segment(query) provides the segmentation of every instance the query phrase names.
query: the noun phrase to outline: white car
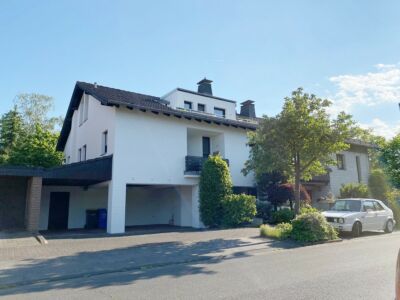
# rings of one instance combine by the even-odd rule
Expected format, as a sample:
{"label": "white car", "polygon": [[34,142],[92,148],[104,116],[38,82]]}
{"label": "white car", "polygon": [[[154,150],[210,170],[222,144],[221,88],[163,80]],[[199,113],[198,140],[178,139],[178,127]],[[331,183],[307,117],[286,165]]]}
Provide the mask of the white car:
{"label": "white car", "polygon": [[364,231],[368,231],[383,230],[388,233],[390,233],[394,230],[395,222],[392,210],[385,205],[382,201],[374,199],[366,199],[359,198],[355,199],[341,199],[337,200],[331,209],[322,213],[330,224],[339,231],[352,232],[355,237],[359,236]]}

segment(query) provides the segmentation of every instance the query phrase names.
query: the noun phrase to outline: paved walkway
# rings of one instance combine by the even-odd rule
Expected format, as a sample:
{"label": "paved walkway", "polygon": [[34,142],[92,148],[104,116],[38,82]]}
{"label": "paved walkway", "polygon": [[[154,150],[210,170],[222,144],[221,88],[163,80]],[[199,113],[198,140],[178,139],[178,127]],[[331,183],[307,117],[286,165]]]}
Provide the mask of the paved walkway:
{"label": "paved walkway", "polygon": [[30,247],[39,245],[39,243],[35,236],[28,232],[18,231],[19,232],[14,232],[0,231],[0,253],[2,253],[2,255],[4,250],[6,249],[10,249],[26,247]]}
{"label": "paved walkway", "polygon": [[291,247],[286,243],[259,238],[259,230],[255,228],[237,229],[208,231],[176,232],[170,232],[153,234],[97,237],[92,235],[81,238],[61,238],[49,239],[47,245],[37,245],[30,247],[18,247],[1,249],[0,262],[0,290],[8,287],[31,284],[40,281],[54,281],[61,285],[64,279],[75,278],[127,270],[132,270],[170,264],[199,262],[226,255],[247,251],[255,247],[273,249]]}

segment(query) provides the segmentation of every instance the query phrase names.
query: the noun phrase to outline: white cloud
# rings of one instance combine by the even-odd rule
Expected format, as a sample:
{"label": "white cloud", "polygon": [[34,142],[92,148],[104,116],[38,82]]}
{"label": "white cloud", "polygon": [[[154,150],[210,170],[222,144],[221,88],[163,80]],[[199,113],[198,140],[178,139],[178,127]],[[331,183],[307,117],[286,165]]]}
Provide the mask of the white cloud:
{"label": "white cloud", "polygon": [[379,64],[375,65],[376,71],[357,75],[344,75],[334,76],[328,79],[336,86],[337,92],[330,96],[333,102],[331,113],[336,113],[340,111],[351,113],[354,108],[360,105],[369,106],[373,106],[386,103],[396,103],[400,102],[400,64]]}
{"label": "white cloud", "polygon": [[388,139],[389,139],[393,138],[396,134],[400,133],[400,121],[394,122],[385,122],[378,118],[374,118],[370,124],[360,124],[360,127],[366,129],[371,129],[374,134],[378,135],[383,136]]}

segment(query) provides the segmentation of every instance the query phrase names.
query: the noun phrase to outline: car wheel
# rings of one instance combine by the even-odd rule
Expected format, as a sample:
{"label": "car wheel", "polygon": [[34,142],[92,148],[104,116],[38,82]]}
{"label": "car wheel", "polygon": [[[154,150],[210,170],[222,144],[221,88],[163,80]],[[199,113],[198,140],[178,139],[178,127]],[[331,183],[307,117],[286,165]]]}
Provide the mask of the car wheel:
{"label": "car wheel", "polygon": [[362,231],[362,226],[360,222],[355,222],[352,229],[352,233],[353,237],[359,237],[361,235]]}
{"label": "car wheel", "polygon": [[385,232],[388,233],[392,233],[394,228],[394,224],[392,220],[388,220],[385,227]]}

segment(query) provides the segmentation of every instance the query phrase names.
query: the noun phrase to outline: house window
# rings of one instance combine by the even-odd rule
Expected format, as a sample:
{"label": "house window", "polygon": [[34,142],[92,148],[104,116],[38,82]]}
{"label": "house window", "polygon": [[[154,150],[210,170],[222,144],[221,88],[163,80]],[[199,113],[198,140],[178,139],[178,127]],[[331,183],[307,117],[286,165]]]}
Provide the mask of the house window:
{"label": "house window", "polygon": [[205,112],[205,105],[203,104],[198,104],[198,111],[203,112]]}
{"label": "house window", "polygon": [[108,131],[104,131],[102,134],[102,153],[103,155],[107,153],[108,149]]}
{"label": "house window", "polygon": [[225,109],[217,108],[215,106],[214,110],[214,114],[219,117],[225,118]]}
{"label": "house window", "polygon": [[344,170],[345,168],[345,164],[344,155],[342,154],[338,154],[336,155],[337,161],[337,168],[341,170]]}
{"label": "house window", "polygon": [[81,104],[79,110],[79,124],[82,125],[88,118],[88,109],[89,99],[89,95],[88,95],[84,93],[83,96]]}
{"label": "house window", "polygon": [[191,110],[192,108],[192,102],[186,101],[184,101],[184,108],[188,110]]}
{"label": "house window", "polygon": [[87,146],[85,144],[82,148],[82,161],[86,161],[87,150]]}
{"label": "house window", "polygon": [[66,163],[69,164],[70,162],[70,156],[68,156],[66,160]]}
{"label": "house window", "polygon": [[361,169],[360,157],[358,156],[356,156],[356,163],[357,171],[358,181],[360,184],[362,180]]}
{"label": "house window", "polygon": [[78,158],[79,162],[82,161],[82,150],[80,147],[78,150]]}

